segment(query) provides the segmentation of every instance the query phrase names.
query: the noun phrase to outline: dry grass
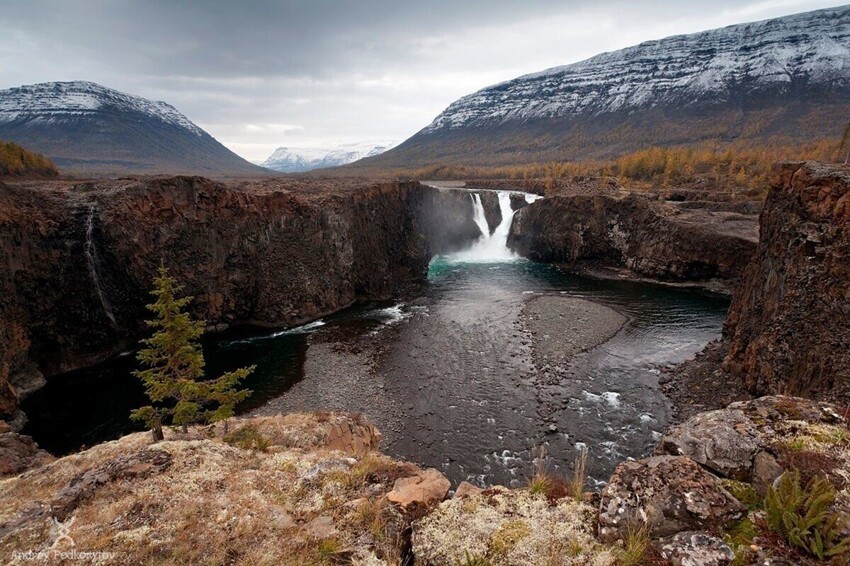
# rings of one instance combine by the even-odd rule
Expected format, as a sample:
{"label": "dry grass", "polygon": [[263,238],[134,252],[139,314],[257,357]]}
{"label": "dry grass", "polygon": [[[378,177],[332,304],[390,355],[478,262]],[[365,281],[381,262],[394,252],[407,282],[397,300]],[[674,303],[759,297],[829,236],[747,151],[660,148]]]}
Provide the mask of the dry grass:
{"label": "dry grass", "polygon": [[544,445],[532,451],[534,458],[534,474],[527,480],[526,489],[533,494],[544,495],[552,504],[562,498],[570,496],[579,502],[583,502],[586,493],[588,452],[585,447],[580,450],[574,462],[572,474],[567,478],[549,470],[549,462]]}
{"label": "dry grass", "polygon": [[[150,446],[148,433],[138,433],[59,460],[36,471],[0,482],[0,525],[17,520],[35,501],[47,506],[63,488],[82,473],[141,450],[153,449],[168,452],[173,461],[163,472],[148,474],[142,468],[98,484],[74,506],[71,534],[78,550],[117,552],[133,564],[337,564],[356,559],[374,563],[379,555],[392,565],[400,560],[403,519],[388,505],[376,502],[391,488],[391,482],[383,481],[408,469],[379,454],[351,455],[321,447],[319,430],[324,425],[306,415],[257,419],[247,422],[229,439],[243,448],[204,435],[202,430],[191,431],[186,440],[171,440]],[[47,549],[53,543],[49,516],[28,519],[13,533],[0,540],[0,563],[10,562],[12,552]],[[331,534],[314,534],[310,522],[320,517],[331,518]],[[267,452],[258,451],[257,436],[268,440]],[[349,478],[344,484],[327,479],[336,475]],[[358,509],[345,505],[353,501],[367,502]],[[280,446],[273,439],[280,439],[291,447]],[[307,450],[290,445],[308,445]]]}
{"label": "dry grass", "polygon": [[626,533],[623,540],[623,546],[617,552],[617,558],[619,566],[641,566],[648,563],[651,557],[651,539],[648,531],[645,525],[632,525],[627,526]]}

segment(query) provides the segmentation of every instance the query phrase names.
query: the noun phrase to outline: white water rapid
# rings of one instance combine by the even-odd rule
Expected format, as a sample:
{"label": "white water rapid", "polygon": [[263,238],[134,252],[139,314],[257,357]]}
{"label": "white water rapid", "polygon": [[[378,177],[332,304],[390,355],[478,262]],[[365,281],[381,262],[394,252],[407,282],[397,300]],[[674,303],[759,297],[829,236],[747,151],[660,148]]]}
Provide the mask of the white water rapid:
{"label": "white water rapid", "polygon": [[86,257],[88,270],[93,284],[105,314],[110,321],[113,328],[117,328],[117,322],[113,312],[111,304],[100,283],[100,278],[98,270],[98,259],[93,237],[94,223],[94,219],[96,210],[94,204],[90,208],[86,223],[86,240],[84,249],[84,253]]}
{"label": "white water rapid", "polygon": [[502,218],[500,223],[491,235],[482,202],[479,192],[470,194],[473,204],[473,218],[481,233],[479,239],[469,248],[449,255],[448,259],[455,261],[477,263],[485,263],[511,261],[521,258],[507,247],[507,240],[515,211],[511,207],[510,197],[511,191],[497,191],[499,206]]}

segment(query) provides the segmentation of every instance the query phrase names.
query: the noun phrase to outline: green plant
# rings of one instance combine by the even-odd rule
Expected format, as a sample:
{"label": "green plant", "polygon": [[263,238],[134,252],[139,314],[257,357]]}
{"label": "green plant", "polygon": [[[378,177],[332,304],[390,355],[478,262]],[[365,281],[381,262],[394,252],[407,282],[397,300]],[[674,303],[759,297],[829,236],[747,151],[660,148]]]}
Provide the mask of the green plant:
{"label": "green plant", "polygon": [[156,316],[146,324],[155,329],[153,336],[142,341],[145,346],[137,355],[138,361],[147,368],[133,373],[145,384],[146,393],[152,404],[131,412],[131,419],[142,421],[152,430],[154,440],[162,440],[162,426],[170,423],[186,432],[188,424],[225,420],[233,415],[236,403],[250,396],[250,390],[237,390],[238,383],[255,370],[253,366],[229,372],[215,379],[205,380],[204,369],[205,361],[198,342],[204,331],[204,321],[194,321],[184,310],[192,298],[177,296],[182,289],[164,266],[160,266],[152,294],[156,301],[146,307]]}
{"label": "green plant", "polygon": [[751,563],[751,557],[753,552],[752,547],[753,541],[759,532],[752,519],[748,516],[727,530],[723,537],[725,541],[733,551],[735,556],[730,566],[741,566]]}
{"label": "green plant", "polygon": [[227,443],[247,450],[252,449],[264,452],[270,447],[271,441],[260,433],[257,428],[251,425],[247,425],[236,430],[224,436],[223,440]]}
{"label": "green plant", "polygon": [[796,437],[789,440],[782,445],[786,450],[791,451],[798,452],[806,450],[807,446],[804,438],[800,437]]}
{"label": "green plant", "polygon": [[491,563],[486,557],[479,554],[471,553],[468,551],[464,551],[464,556],[461,560],[456,563],[457,566],[491,566]]}
{"label": "green plant", "polygon": [[545,495],[549,490],[552,483],[550,477],[546,474],[537,472],[532,478],[528,480],[527,489],[533,494],[541,494]]}
{"label": "green plant", "polygon": [[776,488],[769,486],[764,504],[769,527],[792,545],[802,549],[820,559],[850,555],[850,537],[842,539],[840,533],[845,519],[830,509],[836,495],[834,487],[821,477],[815,477],[803,488],[801,484],[799,471],[785,472],[779,479]]}
{"label": "green plant", "polygon": [[751,484],[731,479],[722,479],[720,482],[722,487],[727,490],[730,494],[752,511],[758,509],[761,505],[762,499],[758,494]]}
{"label": "green plant", "polygon": [[617,550],[617,555],[618,563],[622,566],[638,566],[646,562],[651,546],[651,540],[648,529],[645,525],[639,525],[631,524],[627,526],[625,535],[623,539],[623,546]]}
{"label": "green plant", "polygon": [[531,530],[527,523],[521,519],[515,519],[515,520],[504,522],[492,536],[490,543],[490,548],[493,554],[498,555],[505,555],[509,553],[511,549],[515,547],[518,542],[531,534]]}
{"label": "green plant", "polygon": [[331,564],[336,563],[342,560],[347,552],[342,546],[338,540],[332,538],[319,541],[316,551],[317,556],[321,564]]}
{"label": "green plant", "polygon": [[558,474],[548,470],[548,459],[546,456],[545,446],[540,446],[539,449],[531,450],[534,457],[534,466],[535,472],[533,476],[527,480],[527,489],[533,494],[538,494],[543,495],[551,502],[556,501],[570,494],[570,488],[569,483],[565,478]]}

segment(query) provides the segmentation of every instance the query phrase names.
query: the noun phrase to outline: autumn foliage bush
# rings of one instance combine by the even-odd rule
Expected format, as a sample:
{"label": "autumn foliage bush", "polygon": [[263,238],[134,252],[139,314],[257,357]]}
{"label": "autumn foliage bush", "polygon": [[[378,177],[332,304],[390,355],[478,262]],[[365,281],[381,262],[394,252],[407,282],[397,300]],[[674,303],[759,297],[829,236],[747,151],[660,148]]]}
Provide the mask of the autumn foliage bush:
{"label": "autumn foliage bush", "polygon": [[12,142],[4,142],[0,141],[0,176],[27,176],[50,177],[58,176],[58,171],[51,160],[37,153],[31,152]]}

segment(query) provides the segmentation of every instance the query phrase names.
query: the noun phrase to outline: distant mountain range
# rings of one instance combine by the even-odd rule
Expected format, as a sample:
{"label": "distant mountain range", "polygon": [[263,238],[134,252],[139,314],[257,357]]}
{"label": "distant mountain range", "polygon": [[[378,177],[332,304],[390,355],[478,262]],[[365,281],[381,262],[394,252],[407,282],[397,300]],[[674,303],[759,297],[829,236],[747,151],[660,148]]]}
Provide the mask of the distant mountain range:
{"label": "distant mountain range", "polygon": [[654,144],[673,145],[715,140],[765,142],[777,139],[792,143],[829,137],[837,139],[850,119],[850,5],[693,34],[671,37],[600,55],[581,62],[527,75],[480,90],[456,101],[418,133],[391,151],[356,164],[362,167],[414,167],[451,164],[488,165],[611,157]]}
{"label": "distant mountain range", "polygon": [[153,101],[123,93],[91,82],[75,81],[34,84],[0,91],[0,139],[14,142],[47,156],[65,173],[98,175],[168,173],[199,174],[211,176],[233,176],[267,174],[266,170],[248,162],[229,150],[169,104]]}
{"label": "distant mountain range", "polygon": [[390,149],[394,145],[391,141],[378,144],[363,143],[359,144],[346,144],[330,148],[308,148],[280,147],[261,165],[266,168],[282,172],[302,172],[339,166],[352,163],[361,159],[378,155]]}

